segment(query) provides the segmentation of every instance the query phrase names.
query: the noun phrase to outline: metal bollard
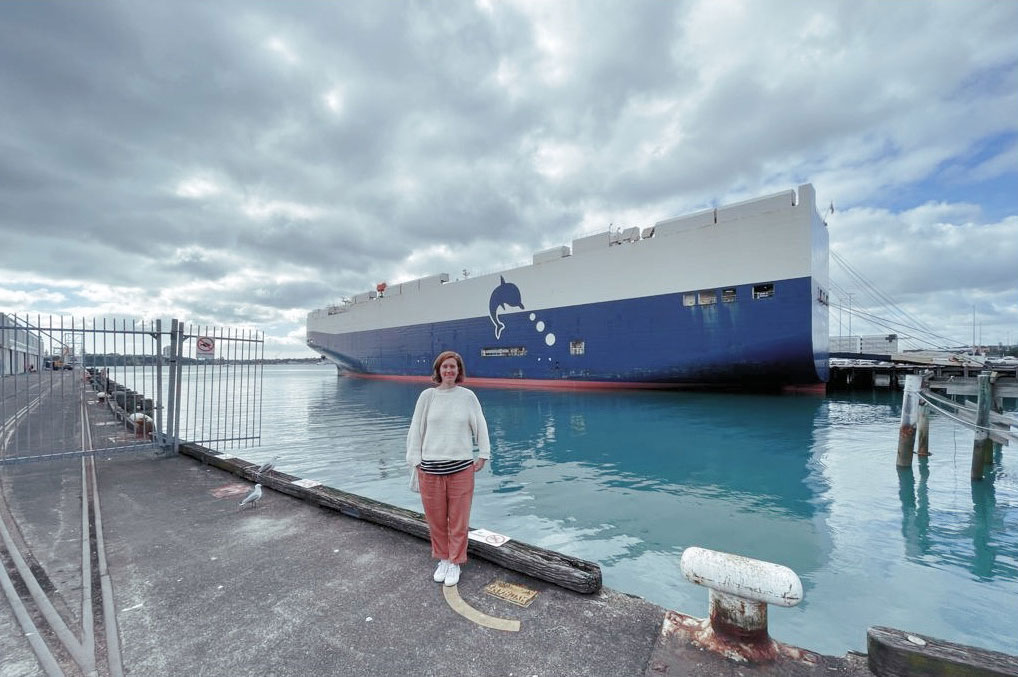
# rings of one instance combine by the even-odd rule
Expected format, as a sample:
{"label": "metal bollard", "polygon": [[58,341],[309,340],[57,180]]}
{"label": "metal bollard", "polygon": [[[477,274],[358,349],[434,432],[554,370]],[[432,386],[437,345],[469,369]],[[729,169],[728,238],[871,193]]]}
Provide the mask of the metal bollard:
{"label": "metal bollard", "polygon": [[761,661],[772,660],[777,654],[777,648],[767,631],[767,604],[789,607],[799,604],[803,597],[802,585],[799,578],[791,569],[777,564],[697,547],[689,547],[682,554],[680,565],[683,575],[692,582],[710,588],[710,627],[713,637],[700,637],[701,642],[724,645],[724,653],[731,656],[733,650],[744,660]]}

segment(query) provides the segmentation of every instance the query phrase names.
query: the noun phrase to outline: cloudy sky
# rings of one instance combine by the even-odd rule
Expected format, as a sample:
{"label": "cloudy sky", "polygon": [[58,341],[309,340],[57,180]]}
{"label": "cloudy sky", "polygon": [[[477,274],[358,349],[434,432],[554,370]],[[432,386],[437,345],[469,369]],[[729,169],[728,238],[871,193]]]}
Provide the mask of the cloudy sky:
{"label": "cloudy sky", "polygon": [[[833,333],[847,333],[848,316],[836,308],[852,294],[853,310],[923,326],[946,339],[971,342],[974,312],[983,343],[1018,342],[1018,5],[1006,2],[551,1],[542,0],[277,2],[236,1],[7,2],[0,12],[0,310],[183,320],[265,330],[267,356],[306,356],[303,321],[307,311],[372,287],[438,272],[486,272],[527,259],[532,252],[614,224],[637,225],[813,182],[820,204],[836,207],[828,219],[832,245]],[[854,333],[886,332],[855,317]],[[894,316],[868,284],[907,314]]]}

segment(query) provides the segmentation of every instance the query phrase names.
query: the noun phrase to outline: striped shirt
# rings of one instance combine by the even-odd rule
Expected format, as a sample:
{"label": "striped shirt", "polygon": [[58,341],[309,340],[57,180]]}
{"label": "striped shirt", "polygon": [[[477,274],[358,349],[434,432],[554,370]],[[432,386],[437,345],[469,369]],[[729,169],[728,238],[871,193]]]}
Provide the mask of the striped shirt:
{"label": "striped shirt", "polygon": [[475,462],[471,460],[434,461],[422,460],[419,466],[422,472],[437,475],[444,475],[451,474],[462,471],[470,467]]}

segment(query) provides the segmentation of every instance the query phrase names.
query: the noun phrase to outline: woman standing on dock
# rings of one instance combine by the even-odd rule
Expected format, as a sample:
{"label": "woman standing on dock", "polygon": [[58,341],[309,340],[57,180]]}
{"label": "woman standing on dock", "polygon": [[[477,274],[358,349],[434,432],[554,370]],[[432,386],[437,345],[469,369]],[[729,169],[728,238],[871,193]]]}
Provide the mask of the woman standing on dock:
{"label": "woman standing on dock", "polygon": [[[448,586],[457,585],[460,575],[460,566],[467,561],[467,536],[474,485],[474,473],[481,470],[490,456],[490,445],[486,422],[478,400],[473,392],[460,386],[465,374],[461,356],[453,351],[444,351],[433,362],[432,380],[439,385],[422,392],[417,401],[407,439],[407,462],[417,473],[423,507],[430,531],[432,556],[440,560],[432,579]],[[480,456],[474,460],[475,442]]]}

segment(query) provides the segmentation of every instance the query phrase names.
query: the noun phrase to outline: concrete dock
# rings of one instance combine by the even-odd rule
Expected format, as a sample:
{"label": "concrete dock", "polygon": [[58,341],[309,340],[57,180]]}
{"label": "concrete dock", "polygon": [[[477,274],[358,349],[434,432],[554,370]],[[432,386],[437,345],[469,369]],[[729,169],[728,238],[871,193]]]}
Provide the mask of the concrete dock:
{"label": "concrete dock", "polygon": [[[467,564],[455,592],[467,605],[489,616],[519,620],[518,633],[483,627],[456,612],[442,586],[431,579],[434,564],[426,541],[269,490],[254,508],[237,505],[252,484],[230,473],[182,455],[143,451],[0,466],[0,514],[11,542],[66,628],[63,637],[19,573],[10,547],[0,550],[17,599],[0,601],[0,677],[55,674],[39,656],[16,616],[18,604],[34,623],[62,674],[207,675],[869,675],[864,655],[829,657],[802,651],[763,666],[738,663],[692,645],[676,631],[676,614],[644,600],[605,588],[593,595],[574,593],[475,558]],[[485,594],[481,588],[494,581],[517,583],[538,592],[526,609]],[[83,400],[77,409],[88,412],[77,441],[111,431],[109,409]],[[52,426],[36,421],[36,436],[26,441],[41,452],[55,447],[53,435],[75,436],[74,426]]]}

